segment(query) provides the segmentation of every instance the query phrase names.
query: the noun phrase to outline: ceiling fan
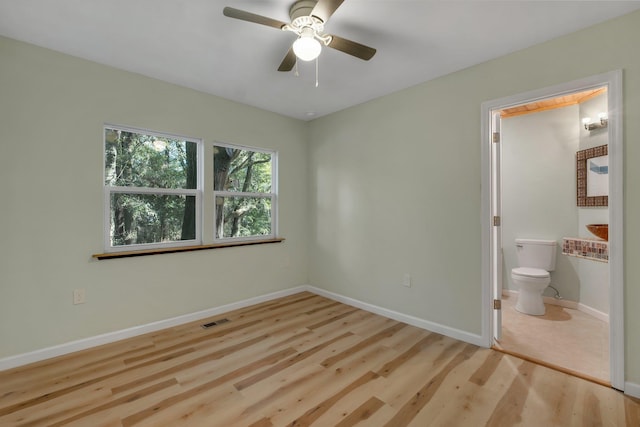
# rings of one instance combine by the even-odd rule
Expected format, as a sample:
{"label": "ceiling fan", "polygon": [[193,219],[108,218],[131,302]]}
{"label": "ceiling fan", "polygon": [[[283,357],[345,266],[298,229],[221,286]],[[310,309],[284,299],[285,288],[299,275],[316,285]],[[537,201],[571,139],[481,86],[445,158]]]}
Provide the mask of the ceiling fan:
{"label": "ceiling fan", "polygon": [[338,50],[364,60],[369,60],[375,55],[376,49],[361,44],[356,42],[333,35],[324,33],[324,25],[344,0],[298,0],[291,7],[289,12],[291,23],[287,23],[245,11],[229,7],[224,7],[223,12],[225,16],[276,28],[281,30],[295,33],[298,37],[289,50],[277,71],[289,71],[293,69],[297,59],[309,61],[317,58],[321,51],[322,45]]}

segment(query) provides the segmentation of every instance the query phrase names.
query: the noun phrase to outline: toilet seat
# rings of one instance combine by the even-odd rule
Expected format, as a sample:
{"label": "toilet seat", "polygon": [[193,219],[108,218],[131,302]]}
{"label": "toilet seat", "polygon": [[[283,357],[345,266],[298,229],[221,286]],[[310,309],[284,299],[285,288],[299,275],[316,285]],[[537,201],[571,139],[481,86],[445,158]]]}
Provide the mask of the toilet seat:
{"label": "toilet seat", "polygon": [[527,267],[520,267],[512,269],[512,276],[518,276],[523,278],[536,279],[546,279],[550,278],[550,273],[547,271],[542,269]]}

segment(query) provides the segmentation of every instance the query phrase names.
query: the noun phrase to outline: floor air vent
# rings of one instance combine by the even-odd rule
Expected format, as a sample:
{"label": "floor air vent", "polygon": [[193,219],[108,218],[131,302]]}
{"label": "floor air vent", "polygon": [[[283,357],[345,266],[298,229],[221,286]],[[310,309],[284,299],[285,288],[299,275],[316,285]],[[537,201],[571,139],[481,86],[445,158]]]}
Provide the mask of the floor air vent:
{"label": "floor air vent", "polygon": [[229,319],[225,318],[221,319],[214,321],[201,325],[204,329],[210,328],[215,326],[229,322]]}

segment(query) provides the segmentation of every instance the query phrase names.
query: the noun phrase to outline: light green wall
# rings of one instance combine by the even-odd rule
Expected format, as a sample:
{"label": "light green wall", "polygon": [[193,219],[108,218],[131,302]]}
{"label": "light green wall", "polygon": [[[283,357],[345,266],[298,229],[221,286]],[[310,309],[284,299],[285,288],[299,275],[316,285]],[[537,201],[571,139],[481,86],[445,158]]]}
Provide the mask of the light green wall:
{"label": "light green wall", "polygon": [[[307,186],[306,123],[247,106],[0,37],[0,255],[0,358],[214,307],[307,283],[307,214],[304,202]],[[103,206],[102,125],[107,122],[221,141],[279,150],[280,204],[280,228],[284,243],[102,261],[92,260],[91,254],[104,252],[102,230]],[[72,306],[72,289],[86,288],[87,304]]]}
{"label": "light green wall", "polygon": [[[637,44],[640,39],[640,13],[636,12],[606,23],[469,68],[313,121],[311,125],[309,200],[310,224],[310,283],[354,298],[480,335],[481,324],[480,123],[480,103],[619,69],[624,69],[624,123],[625,309],[626,380],[640,384],[640,312],[636,308],[640,293],[640,249],[632,237],[640,235],[640,224],[632,219],[640,217],[640,193],[634,185],[640,181],[640,143],[640,59]],[[410,288],[401,287],[402,274],[406,272],[413,274],[415,284]]]}

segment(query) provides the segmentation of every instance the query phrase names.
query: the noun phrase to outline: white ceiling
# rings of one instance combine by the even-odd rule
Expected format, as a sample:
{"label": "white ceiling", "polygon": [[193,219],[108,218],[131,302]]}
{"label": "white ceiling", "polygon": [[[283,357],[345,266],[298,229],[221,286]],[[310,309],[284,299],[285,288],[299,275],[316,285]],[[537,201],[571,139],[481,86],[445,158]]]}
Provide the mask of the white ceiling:
{"label": "white ceiling", "polygon": [[367,0],[346,0],[325,26],[325,31],[376,48],[377,54],[367,62],[328,48],[324,49],[319,59],[319,87],[315,88],[315,63],[299,63],[300,76],[276,71],[296,35],[272,28],[225,17],[222,13],[224,5],[289,22],[288,10],[294,0],[0,0],[0,35],[5,36],[251,105],[299,119],[307,120],[334,112],[401,89],[567,34],[640,8],[640,1],[499,1],[477,0],[453,1]]}

